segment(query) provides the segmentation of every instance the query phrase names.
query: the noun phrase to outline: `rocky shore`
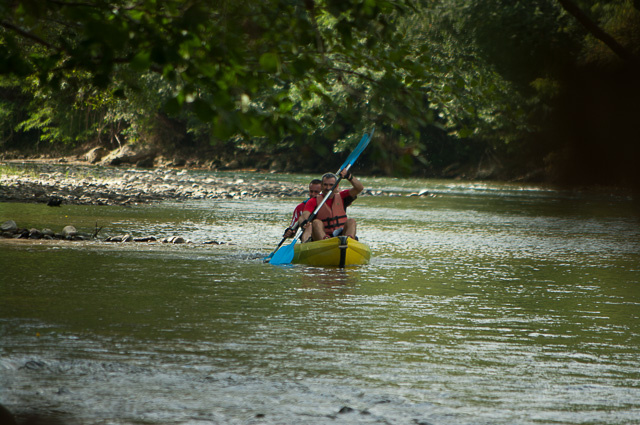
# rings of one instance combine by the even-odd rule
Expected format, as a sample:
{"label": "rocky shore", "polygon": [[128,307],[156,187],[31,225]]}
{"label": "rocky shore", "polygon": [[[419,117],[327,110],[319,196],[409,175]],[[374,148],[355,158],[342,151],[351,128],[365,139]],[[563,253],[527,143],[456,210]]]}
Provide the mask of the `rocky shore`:
{"label": "rocky shore", "polygon": [[0,177],[0,202],[27,202],[46,203],[53,207],[62,204],[122,205],[136,203],[145,203],[164,200],[211,199],[232,199],[266,197],[283,197],[304,196],[304,188],[297,184],[268,181],[248,181],[230,176],[219,176],[213,177],[209,174],[189,172],[185,169],[179,170],[171,168],[145,169],[105,167],[75,167],[62,172],[59,166],[40,164],[34,170],[11,173],[3,173]]}
{"label": "rocky shore", "polygon": [[[0,164],[2,173],[0,177],[0,202],[20,202],[43,203],[53,207],[70,204],[81,205],[130,205],[168,200],[227,199],[260,198],[267,197],[276,198],[302,196],[306,193],[301,185],[263,180],[251,181],[234,177],[234,173],[215,175],[184,169],[167,168],[147,169],[94,166],[80,163],[63,165],[44,162],[6,162]],[[162,237],[151,236],[137,237],[127,234],[101,238],[97,227],[88,232],[80,232],[72,225],[65,225],[61,230],[22,228],[13,220],[8,220],[0,225],[0,239],[88,241],[99,240],[106,242],[153,242],[175,244],[192,243],[187,239],[180,236]],[[217,245],[225,243],[212,240],[203,243]]]}
{"label": "rocky shore", "polygon": [[[303,197],[307,193],[305,188],[299,184],[279,181],[275,178],[261,177],[259,173],[255,179],[237,177],[247,173],[235,172],[222,172],[214,173],[193,169],[164,167],[151,169],[133,167],[96,166],[85,163],[64,163],[17,161],[0,162],[0,202],[18,202],[43,203],[53,207],[64,205],[134,205],[169,200],[229,199]],[[128,234],[99,238],[99,227],[88,232],[80,232],[72,225],[65,225],[60,232],[49,229],[21,228],[12,219],[1,224],[0,239],[41,239],[77,241],[98,239],[108,242],[155,242],[177,244],[192,242],[180,236],[162,238],[153,236],[135,238]],[[380,191],[365,190],[361,195],[401,196],[400,194]],[[426,190],[404,196],[434,196]],[[204,244],[223,244],[217,241],[205,241]],[[2,217],[5,221],[11,217]]]}
{"label": "rocky shore", "polygon": [[[301,197],[306,194],[306,188],[299,184],[276,181],[272,179],[253,180],[233,177],[239,173],[231,172],[212,174],[197,169],[177,168],[154,168],[122,167],[91,165],[87,162],[66,163],[15,161],[0,162],[0,202],[22,202],[45,203],[51,206],[58,206],[62,204],[91,205],[125,205],[154,202],[165,200],[267,198]],[[402,196],[396,193],[365,189],[361,196],[373,195],[394,196]],[[425,190],[407,196],[425,196],[429,193]]]}
{"label": "rocky shore", "polygon": [[[0,225],[0,238],[9,239],[48,240],[82,241],[93,240],[98,240],[106,242],[122,243],[127,242],[154,242],[176,244],[193,243],[192,241],[179,236],[163,237],[159,238],[154,236],[137,237],[127,234],[112,236],[102,239],[98,237],[101,228],[97,227],[90,233],[78,231],[75,226],[69,225],[64,226],[60,232],[56,232],[48,228],[41,229],[33,228],[20,228],[14,220],[8,220]],[[213,240],[203,241],[204,244],[218,245],[227,244],[227,242],[221,242]]]}

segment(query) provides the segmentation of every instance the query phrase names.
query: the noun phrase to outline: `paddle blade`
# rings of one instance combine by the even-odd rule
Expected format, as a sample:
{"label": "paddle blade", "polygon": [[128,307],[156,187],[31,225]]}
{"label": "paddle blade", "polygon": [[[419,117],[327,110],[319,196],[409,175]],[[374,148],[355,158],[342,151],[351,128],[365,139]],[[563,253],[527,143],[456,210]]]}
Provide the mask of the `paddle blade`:
{"label": "paddle blade", "polygon": [[370,134],[365,133],[359,143],[342,165],[339,170],[343,170],[345,167],[353,165],[360,155],[368,145],[375,130],[375,128],[373,128]]}
{"label": "paddle blade", "polygon": [[275,252],[269,263],[273,265],[288,264],[293,260],[294,254],[294,246],[297,239],[295,239],[291,244],[283,246]]}
{"label": "paddle blade", "polygon": [[364,145],[368,144],[369,134],[365,133],[356,147],[347,158],[343,164],[341,165],[340,170],[344,169],[347,166],[353,163],[357,157],[359,148]]}
{"label": "paddle blade", "polygon": [[268,256],[264,257],[262,261],[265,263],[268,262],[270,262],[271,257],[272,258],[275,253],[275,251],[271,253]]}

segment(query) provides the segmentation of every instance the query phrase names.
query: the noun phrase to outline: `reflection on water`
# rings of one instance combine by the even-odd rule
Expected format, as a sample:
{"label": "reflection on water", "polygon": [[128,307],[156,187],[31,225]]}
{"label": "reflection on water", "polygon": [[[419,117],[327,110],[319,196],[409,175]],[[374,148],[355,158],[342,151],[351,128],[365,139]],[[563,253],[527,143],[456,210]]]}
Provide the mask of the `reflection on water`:
{"label": "reflection on water", "polygon": [[[296,200],[199,201],[124,208],[65,206],[57,210],[38,205],[0,204],[0,220],[15,219],[21,226],[104,225],[104,236],[126,233],[163,236],[180,235],[195,243],[182,245],[0,241],[0,403],[22,416],[32,412],[52,414],[70,424],[139,423],[291,424],[296,423],[562,424],[635,423],[640,412],[640,228],[627,199],[500,185],[439,182],[369,179],[378,188],[408,192],[427,187],[439,197],[362,197],[349,211],[358,221],[361,240],[373,248],[372,264],[344,270],[301,266],[275,267],[260,261],[276,246]],[[208,239],[228,242],[223,245],[204,245]]]}

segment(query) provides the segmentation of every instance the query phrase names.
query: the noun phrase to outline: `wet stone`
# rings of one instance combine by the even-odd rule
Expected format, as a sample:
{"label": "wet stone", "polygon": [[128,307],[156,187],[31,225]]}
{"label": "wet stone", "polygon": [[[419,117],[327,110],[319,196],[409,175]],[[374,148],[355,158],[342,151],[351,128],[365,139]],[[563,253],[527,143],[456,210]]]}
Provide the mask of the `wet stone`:
{"label": "wet stone", "polygon": [[5,232],[13,232],[18,230],[17,224],[13,220],[9,220],[5,222],[0,226],[0,231]]}
{"label": "wet stone", "polygon": [[153,242],[157,241],[157,238],[153,236],[146,236],[148,237],[143,237],[133,238],[133,241],[136,242]]}
{"label": "wet stone", "polygon": [[74,226],[68,225],[69,226],[65,226],[62,230],[62,236],[65,238],[72,238],[77,235],[77,230]]}

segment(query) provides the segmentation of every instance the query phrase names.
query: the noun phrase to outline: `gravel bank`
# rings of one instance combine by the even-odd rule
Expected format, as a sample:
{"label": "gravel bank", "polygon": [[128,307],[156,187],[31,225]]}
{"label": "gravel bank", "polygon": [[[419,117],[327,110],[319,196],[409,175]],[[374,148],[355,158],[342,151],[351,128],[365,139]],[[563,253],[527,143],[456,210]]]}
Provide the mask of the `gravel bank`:
{"label": "gravel bank", "polygon": [[243,198],[304,196],[306,190],[298,184],[239,179],[232,176],[213,176],[203,173],[194,173],[184,170],[160,168],[151,170],[132,168],[94,167],[78,167],[60,171],[60,167],[40,164],[35,168],[25,171],[1,174],[0,179],[0,202],[24,202],[104,205],[123,205],[135,203],[145,203],[164,200],[211,199],[236,199]]}

